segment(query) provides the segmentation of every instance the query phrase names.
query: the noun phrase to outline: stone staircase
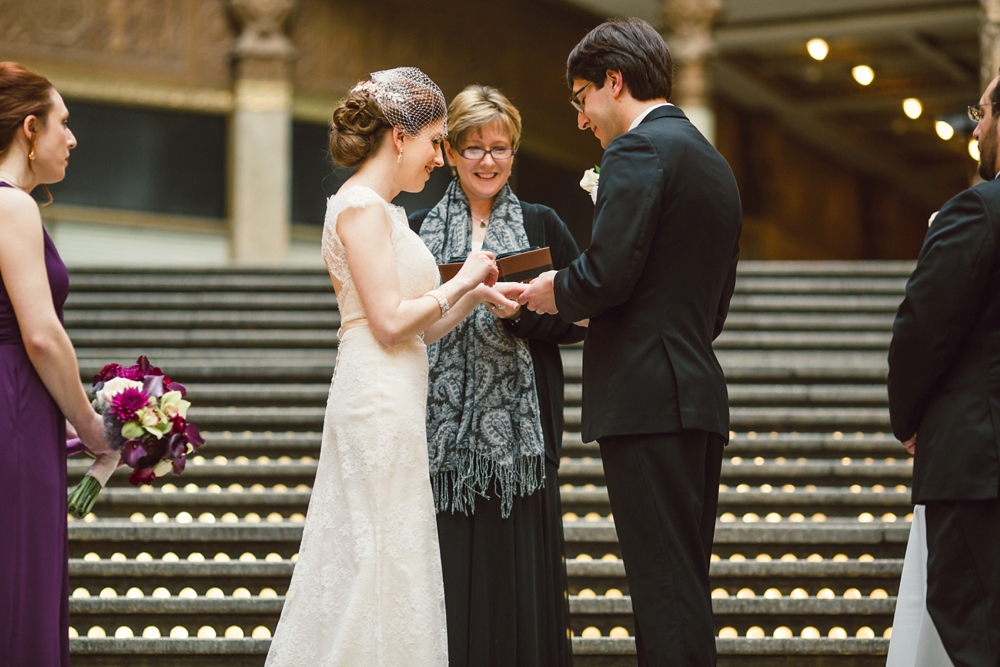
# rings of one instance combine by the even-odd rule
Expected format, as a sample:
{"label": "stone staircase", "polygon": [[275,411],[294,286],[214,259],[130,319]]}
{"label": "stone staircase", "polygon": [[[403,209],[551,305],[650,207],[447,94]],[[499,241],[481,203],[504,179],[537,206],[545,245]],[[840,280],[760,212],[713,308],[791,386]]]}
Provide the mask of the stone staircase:
{"label": "stone staircase", "polygon": [[[100,497],[94,516],[69,523],[73,665],[262,665],[294,564],[319,451],[324,407],[336,356],[338,316],[330,281],[322,271],[223,270],[196,273],[156,271],[141,275],[95,271],[74,271],[66,318],[86,383],[106,361],[130,362],[143,353],[186,386],[195,405],[190,414],[209,442],[181,477],[167,476],[152,487],[130,488],[120,472]],[[909,525],[911,458],[890,435],[885,387],[887,350],[892,319],[912,263],[742,263],[728,326],[715,345],[730,384],[733,435],[724,463],[712,573],[720,665],[870,666],[884,664]],[[575,664],[585,666],[635,665],[630,600],[596,444],[580,441],[581,349],[566,347],[566,429],[561,479]],[[78,481],[88,464],[73,459],[68,465],[71,485]]]}

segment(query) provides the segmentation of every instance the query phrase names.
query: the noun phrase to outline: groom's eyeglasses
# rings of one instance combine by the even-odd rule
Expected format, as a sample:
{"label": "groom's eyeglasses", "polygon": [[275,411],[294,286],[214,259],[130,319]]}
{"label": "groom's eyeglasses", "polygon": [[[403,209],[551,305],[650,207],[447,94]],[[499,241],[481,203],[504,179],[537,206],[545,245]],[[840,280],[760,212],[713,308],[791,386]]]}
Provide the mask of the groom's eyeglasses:
{"label": "groom's eyeglasses", "polygon": [[588,82],[578,90],[574,91],[569,101],[570,103],[577,112],[581,114],[585,113],[583,103],[578,98],[581,93],[589,86],[593,84],[593,82]]}
{"label": "groom's eyeglasses", "polygon": [[977,123],[981,121],[984,115],[983,106],[991,106],[991,103],[984,103],[982,104],[970,105],[967,109],[968,117],[973,121]]}

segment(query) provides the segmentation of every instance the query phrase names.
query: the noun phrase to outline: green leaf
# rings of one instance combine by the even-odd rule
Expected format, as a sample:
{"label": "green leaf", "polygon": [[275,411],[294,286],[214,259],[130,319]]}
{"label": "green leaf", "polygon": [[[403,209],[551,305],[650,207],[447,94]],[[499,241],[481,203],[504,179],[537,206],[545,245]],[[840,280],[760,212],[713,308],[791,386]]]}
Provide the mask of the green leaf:
{"label": "green leaf", "polygon": [[127,422],[122,427],[122,436],[127,439],[136,438],[142,438],[145,434],[144,429],[136,422]]}

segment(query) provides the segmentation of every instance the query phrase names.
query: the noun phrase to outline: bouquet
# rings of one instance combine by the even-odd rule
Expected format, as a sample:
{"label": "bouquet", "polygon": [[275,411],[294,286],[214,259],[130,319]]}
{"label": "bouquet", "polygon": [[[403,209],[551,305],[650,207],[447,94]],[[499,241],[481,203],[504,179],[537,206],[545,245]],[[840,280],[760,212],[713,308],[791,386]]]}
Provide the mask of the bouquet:
{"label": "bouquet", "polygon": [[[171,471],[179,476],[184,470],[187,457],[204,444],[197,427],[185,419],[191,402],[185,400],[186,390],[182,385],[174,382],[142,355],[131,368],[109,363],[95,378],[92,390],[94,408],[104,417],[110,449],[96,454],[96,461],[68,498],[68,510],[75,518],[82,518],[91,511],[98,495],[116,468],[122,463],[133,468],[128,481],[134,486],[149,483]],[[67,442],[67,452],[70,456],[85,450],[78,438]]]}

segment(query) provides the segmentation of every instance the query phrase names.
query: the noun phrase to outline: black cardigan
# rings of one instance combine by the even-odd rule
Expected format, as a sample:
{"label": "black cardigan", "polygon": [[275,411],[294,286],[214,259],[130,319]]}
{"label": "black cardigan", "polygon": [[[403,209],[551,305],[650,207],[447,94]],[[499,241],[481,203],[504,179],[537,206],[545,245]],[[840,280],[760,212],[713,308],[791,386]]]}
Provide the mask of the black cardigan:
{"label": "black cardigan", "polygon": [[[528,341],[534,368],[542,426],[547,458],[558,467],[560,461],[564,423],[564,378],[559,345],[583,341],[587,330],[564,321],[557,315],[539,315],[523,307],[518,321],[500,320],[509,333]],[[581,254],[568,228],[553,209],[540,205],[522,202],[524,225],[530,246],[550,247],[554,269],[559,270],[567,266]],[[412,230],[418,234],[429,209],[423,209],[409,215],[409,223]]]}

